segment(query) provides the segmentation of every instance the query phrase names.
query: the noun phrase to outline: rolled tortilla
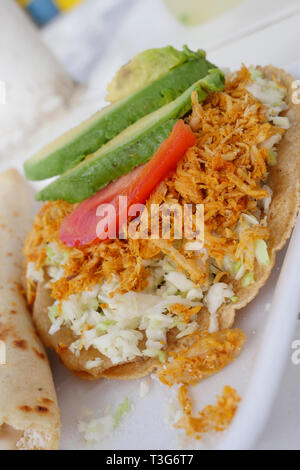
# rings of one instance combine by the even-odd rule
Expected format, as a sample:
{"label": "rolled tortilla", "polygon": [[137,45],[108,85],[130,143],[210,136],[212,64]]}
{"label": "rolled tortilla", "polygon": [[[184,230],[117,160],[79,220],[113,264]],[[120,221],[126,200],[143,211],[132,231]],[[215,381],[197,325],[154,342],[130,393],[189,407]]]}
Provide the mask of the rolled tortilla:
{"label": "rolled tortilla", "polygon": [[20,174],[15,170],[9,170],[0,175],[0,297],[1,301],[0,312],[0,340],[5,347],[6,363],[0,365],[0,449],[57,449],[60,435],[60,416],[51,371],[45,351],[36,333],[22,294],[21,280],[23,269],[22,249],[24,244],[25,237],[30,227],[30,198],[27,186]]}

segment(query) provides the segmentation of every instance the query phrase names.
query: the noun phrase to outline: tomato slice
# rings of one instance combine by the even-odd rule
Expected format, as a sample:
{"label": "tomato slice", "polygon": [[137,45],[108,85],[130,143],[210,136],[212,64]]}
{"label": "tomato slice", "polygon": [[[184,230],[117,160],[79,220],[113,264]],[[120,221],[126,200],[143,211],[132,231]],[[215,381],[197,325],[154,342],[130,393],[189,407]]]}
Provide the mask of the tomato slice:
{"label": "tomato slice", "polygon": [[121,191],[137,178],[138,174],[140,174],[144,166],[144,165],[136,168],[131,172],[121,177],[107,185],[106,187],[98,191],[96,194],[80,203],[77,207],[69,216],[65,218],[61,226],[60,233],[60,238],[67,246],[78,246],[89,243],[95,238],[96,228],[100,217],[95,217],[97,209],[99,205],[108,203],[121,193]]}
{"label": "tomato slice", "polygon": [[[103,240],[109,237],[106,230],[97,235],[96,231],[99,220],[99,215],[97,215],[97,209],[100,205],[108,203],[112,204],[116,211],[116,225],[118,226],[120,220],[125,221],[127,218],[129,208],[134,204],[143,204],[160,182],[166,178],[170,171],[174,169],[189,147],[195,144],[196,138],[190,128],[180,119],[175,125],[169,137],[165,139],[149,162],[144,165],[137,168],[130,173],[120,178],[99,191],[92,197],[84,201],[63,221],[60,232],[60,238],[62,242],[69,246],[78,246],[92,242]],[[119,205],[119,196],[123,196],[127,197],[127,207]]]}

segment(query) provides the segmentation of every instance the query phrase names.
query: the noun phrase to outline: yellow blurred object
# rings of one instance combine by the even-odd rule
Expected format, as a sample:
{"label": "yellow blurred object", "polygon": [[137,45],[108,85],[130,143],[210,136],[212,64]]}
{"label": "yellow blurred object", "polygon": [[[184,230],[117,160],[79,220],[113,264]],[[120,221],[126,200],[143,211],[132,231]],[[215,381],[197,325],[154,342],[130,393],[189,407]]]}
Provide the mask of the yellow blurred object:
{"label": "yellow blurred object", "polygon": [[165,4],[174,16],[181,22],[189,26],[195,26],[207,22],[211,20],[237,5],[241,3],[242,0],[187,0],[184,1],[180,0],[164,0]]}
{"label": "yellow blurred object", "polygon": [[[81,2],[82,4],[84,0],[55,0],[55,2],[59,10],[62,11],[70,9],[80,4]],[[26,0],[22,0],[20,1],[24,1]]]}
{"label": "yellow blurred object", "polygon": [[18,3],[23,7],[25,7],[29,4],[30,0],[17,0]]}

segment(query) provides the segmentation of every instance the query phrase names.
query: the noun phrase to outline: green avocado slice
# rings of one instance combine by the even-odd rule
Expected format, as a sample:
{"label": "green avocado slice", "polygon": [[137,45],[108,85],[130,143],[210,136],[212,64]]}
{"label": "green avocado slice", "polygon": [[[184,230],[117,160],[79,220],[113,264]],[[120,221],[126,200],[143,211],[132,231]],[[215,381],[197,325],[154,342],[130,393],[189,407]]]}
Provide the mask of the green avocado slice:
{"label": "green avocado slice", "polygon": [[[178,66],[187,61],[187,58],[192,56],[193,52],[184,46],[182,51],[178,50],[171,46],[157,48],[145,50],[139,53],[126,64],[119,69],[107,87],[108,92],[106,97],[107,101],[113,103],[118,101],[135,92],[141,88],[156,80],[166,73]],[[199,58],[201,51],[198,50],[196,58]],[[203,57],[205,58],[204,52]]]}
{"label": "green avocado slice", "polygon": [[177,99],[138,121],[76,166],[65,173],[37,194],[35,199],[44,201],[63,199],[72,203],[79,202],[91,196],[97,191],[112,181],[121,176],[128,173],[134,168],[148,161],[153,155],[161,143],[170,133],[176,121],[191,109],[191,93],[197,90],[200,102],[204,100],[210,92],[219,91],[223,89],[225,81],[223,73],[218,69],[214,69],[203,79],[196,82]]}
{"label": "green avocado slice", "polygon": [[170,102],[179,96],[196,81],[206,76],[209,70],[216,67],[205,59],[203,51],[194,52],[184,49],[185,61],[146,86],[115,103],[94,114],[93,116],[76,127],[68,131],[44,147],[25,162],[24,167],[26,177],[30,180],[41,180],[61,174],[74,166],[88,155],[94,152],[112,139],[125,129],[140,119]]}

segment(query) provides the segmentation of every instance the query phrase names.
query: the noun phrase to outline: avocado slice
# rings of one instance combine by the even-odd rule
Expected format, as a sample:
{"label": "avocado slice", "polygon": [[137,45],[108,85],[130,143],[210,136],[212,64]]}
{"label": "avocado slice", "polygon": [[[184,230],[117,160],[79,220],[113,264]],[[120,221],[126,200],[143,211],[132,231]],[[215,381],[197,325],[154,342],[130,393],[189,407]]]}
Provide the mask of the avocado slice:
{"label": "avocado slice", "polygon": [[44,201],[62,199],[72,203],[79,202],[89,197],[110,182],[123,175],[128,173],[134,168],[148,161],[153,155],[161,143],[170,133],[176,121],[191,109],[191,93],[197,90],[200,102],[207,97],[209,92],[219,91],[223,89],[225,81],[223,73],[218,69],[214,69],[203,79],[196,82],[177,99],[138,121],[109,142],[96,152],[68,171],[38,193],[35,199]]}
{"label": "avocado slice", "polygon": [[202,50],[194,53],[186,49],[185,56],[185,62],[171,70],[154,81],[130,95],[98,112],[78,126],[70,130],[47,145],[25,162],[24,167],[26,177],[30,180],[41,180],[61,174],[74,166],[88,155],[94,152],[112,139],[125,129],[141,118],[165,105],[178,97],[197,80],[206,76],[209,70],[216,66],[205,60]]}
{"label": "avocado slice", "polygon": [[[108,92],[106,97],[107,101],[113,103],[120,100],[133,93],[157,79],[174,68],[185,62],[192,53],[185,45],[182,51],[178,50],[171,46],[167,46],[159,48],[148,49],[139,53],[125,65],[121,67],[107,87]],[[200,56],[200,50],[196,53]]]}

